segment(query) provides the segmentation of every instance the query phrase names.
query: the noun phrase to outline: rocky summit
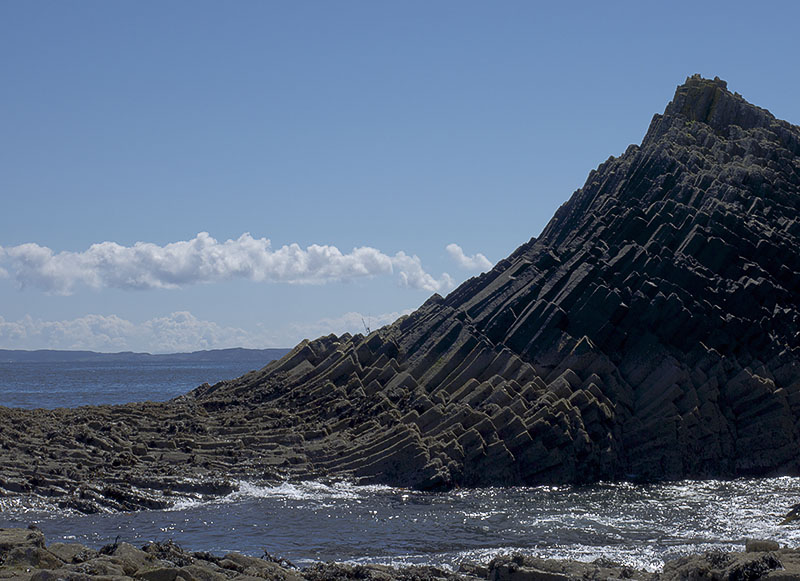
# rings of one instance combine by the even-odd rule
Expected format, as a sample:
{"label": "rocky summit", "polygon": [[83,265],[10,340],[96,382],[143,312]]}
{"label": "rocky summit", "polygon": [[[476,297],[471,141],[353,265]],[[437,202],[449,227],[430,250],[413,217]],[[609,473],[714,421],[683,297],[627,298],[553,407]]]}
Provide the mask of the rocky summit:
{"label": "rocky summit", "polygon": [[[0,412],[0,430],[46,422],[55,442],[67,432],[53,425],[71,425],[87,474],[56,478],[54,487],[74,495],[75,482],[100,478],[111,469],[116,497],[135,502],[117,490],[135,473],[138,491],[185,475],[217,477],[235,474],[264,479],[342,476],[364,483],[382,483],[430,489],[458,486],[578,483],[609,479],[647,479],[800,473],[800,129],[749,103],[719,80],[692,76],[677,91],[663,113],[654,116],[643,142],[592,171],[585,185],[560,208],[538,238],[531,239],[487,273],[469,280],[446,297],[434,295],[412,314],[366,336],[329,336],[302,343],[282,359],[234,380],[203,386],[172,402],[139,408],[126,407],[29,412],[8,409]],[[23,456],[39,453],[38,473],[5,467],[2,476],[18,490],[36,490],[39,482],[55,480],[43,472],[57,466],[44,431],[33,446],[30,435],[6,439],[0,456],[14,455],[18,466],[29,466]],[[106,460],[92,464],[90,446],[99,441]]]}

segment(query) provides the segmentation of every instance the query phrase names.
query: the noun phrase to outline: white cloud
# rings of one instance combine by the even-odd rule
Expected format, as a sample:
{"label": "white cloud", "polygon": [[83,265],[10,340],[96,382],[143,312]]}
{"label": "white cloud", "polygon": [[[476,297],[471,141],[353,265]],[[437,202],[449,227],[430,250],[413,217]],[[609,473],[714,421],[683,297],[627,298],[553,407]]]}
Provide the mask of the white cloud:
{"label": "white cloud", "polygon": [[426,272],[422,267],[420,259],[415,255],[410,257],[401,251],[396,254],[394,258],[395,265],[399,269],[400,285],[406,287],[427,290],[433,292],[452,289],[455,285],[453,279],[449,274],[445,273],[438,280]]}
{"label": "white cloud", "polygon": [[492,267],[492,263],[481,252],[471,256],[465,255],[463,248],[454,243],[447,245],[446,249],[451,258],[462,268],[468,270],[476,270],[482,272],[488,270]]}
{"label": "white cloud", "polygon": [[454,286],[451,277],[445,273],[438,280],[426,272],[417,256],[410,256],[401,251],[392,256],[370,247],[359,247],[346,254],[334,246],[313,244],[304,249],[294,243],[273,250],[269,239],[253,237],[248,233],[221,243],[204,231],[191,240],[174,242],[161,246],[152,243],[138,242],[128,247],[112,242],[95,243],[83,252],[53,252],[50,248],[31,243],[0,249],[0,259],[21,287],[34,287],[57,294],[71,294],[76,287],[136,289],[175,288],[189,284],[207,283],[239,278],[257,281],[303,284],[318,284],[396,273],[401,286],[430,291],[448,290]]}
{"label": "white cloud", "polygon": [[335,318],[325,318],[311,323],[296,323],[283,328],[266,330],[262,328],[252,331],[234,327],[227,327],[214,322],[198,319],[188,311],[178,311],[137,324],[114,315],[88,315],[70,320],[46,321],[26,316],[17,321],[7,321],[0,316],[0,348],[15,349],[58,349],[114,352],[131,350],[156,353],[179,352],[235,347],[257,348],[278,347],[292,347],[304,338],[312,339],[332,333],[364,333],[364,322],[373,330],[392,322],[409,311],[373,315],[350,312]]}
{"label": "white cloud", "polygon": [[256,334],[234,327],[225,327],[213,322],[198,319],[188,311],[172,312],[170,315],[149,320],[136,327],[134,336],[139,344],[149,344],[153,350],[160,352],[181,352],[232,347],[263,348],[269,341],[269,336]]}
{"label": "white cloud", "polygon": [[76,319],[60,321],[45,321],[34,319],[28,315],[15,322],[10,322],[0,317],[0,347],[12,349],[31,349],[50,348],[59,349],[117,351],[129,349],[130,342],[136,333],[136,325],[117,316],[87,315]]}

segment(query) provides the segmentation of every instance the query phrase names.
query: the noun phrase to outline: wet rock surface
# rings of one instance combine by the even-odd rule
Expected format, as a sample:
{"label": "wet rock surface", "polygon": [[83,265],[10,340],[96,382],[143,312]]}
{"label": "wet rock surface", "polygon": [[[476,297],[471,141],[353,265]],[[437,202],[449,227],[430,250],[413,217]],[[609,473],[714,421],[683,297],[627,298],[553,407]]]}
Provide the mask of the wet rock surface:
{"label": "wet rock surface", "polygon": [[680,86],[663,114],[655,116],[641,145],[603,163],[558,211],[539,237],[530,240],[484,275],[469,280],[445,298],[435,295],[413,313],[367,336],[329,336],[302,343],[280,360],[237,379],[199,388],[173,402],[47,411],[0,410],[0,490],[7,494],[36,493],[81,510],[148,508],[169,501],[169,494],[218,494],[231,490],[236,479],[269,480],[337,477],[433,490],[455,486],[503,485],[799,473],[800,465],[800,130],[728,91],[725,82],[693,76]]}
{"label": "wet rock surface", "polygon": [[712,552],[668,562],[660,573],[651,573],[602,559],[590,563],[539,558],[521,554],[500,556],[485,564],[464,562],[457,572],[422,566],[400,568],[368,564],[318,563],[302,569],[266,553],[260,558],[233,552],[221,556],[208,553],[186,551],[172,541],[154,542],[138,547],[119,540],[96,550],[77,543],[56,543],[46,546],[43,533],[35,529],[0,529],[0,578],[40,581],[65,581],[131,579],[150,581],[214,581],[264,579],[276,581],[334,581],[338,580],[401,581],[470,581],[475,579],[494,581],[562,581],[624,579],[648,581],[677,581],[706,579],[722,581],[789,580],[800,579],[800,551],[788,549],[734,553]]}

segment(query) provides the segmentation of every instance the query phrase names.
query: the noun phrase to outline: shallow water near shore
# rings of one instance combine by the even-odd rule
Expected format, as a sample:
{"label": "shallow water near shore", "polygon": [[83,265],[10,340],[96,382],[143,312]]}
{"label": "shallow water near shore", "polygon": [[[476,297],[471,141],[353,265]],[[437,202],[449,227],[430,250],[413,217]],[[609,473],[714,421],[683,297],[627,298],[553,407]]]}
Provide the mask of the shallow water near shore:
{"label": "shallow water near shore", "polygon": [[746,538],[770,538],[792,547],[800,545],[800,526],[778,525],[790,505],[800,500],[800,478],[775,478],[726,481],[687,481],[642,486],[626,483],[573,487],[496,488],[431,494],[380,486],[360,487],[345,483],[325,484],[317,482],[261,487],[242,482],[237,492],[212,501],[183,501],[168,510],[92,515],[66,514],[47,506],[44,499],[21,502],[0,498],[0,526],[24,526],[35,522],[50,541],[80,542],[95,548],[118,539],[137,544],[170,538],[188,550],[205,550],[218,554],[233,550],[261,557],[265,550],[302,566],[315,561],[371,562],[396,565],[425,564],[456,568],[461,561],[487,561],[498,554],[518,551],[541,556],[589,561],[602,557],[654,571],[667,559],[713,549],[740,550]]}

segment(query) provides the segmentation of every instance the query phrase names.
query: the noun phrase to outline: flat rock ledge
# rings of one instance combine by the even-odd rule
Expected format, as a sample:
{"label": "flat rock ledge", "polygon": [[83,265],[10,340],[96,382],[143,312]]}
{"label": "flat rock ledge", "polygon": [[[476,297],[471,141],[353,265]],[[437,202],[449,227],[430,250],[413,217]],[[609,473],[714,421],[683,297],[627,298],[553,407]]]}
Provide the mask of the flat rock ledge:
{"label": "flat rock ledge", "polygon": [[0,529],[0,578],[39,581],[137,580],[142,581],[216,581],[239,580],[304,581],[351,580],[384,581],[455,581],[459,580],[518,581],[577,581],[617,579],[652,581],[752,581],[763,579],[777,581],[800,580],[800,549],[780,548],[775,541],[748,541],[745,552],[710,552],[668,562],[659,574],[640,570],[602,559],[589,563],[575,561],[546,559],[516,554],[497,557],[487,564],[463,563],[457,572],[422,566],[396,568],[380,565],[357,565],[337,563],[320,563],[301,569],[289,562],[265,553],[262,559],[233,552],[219,557],[206,552],[188,552],[171,541],[149,543],[141,548],[119,541],[96,550],[77,543],[53,543],[46,546],[44,534],[34,526],[27,529]]}

